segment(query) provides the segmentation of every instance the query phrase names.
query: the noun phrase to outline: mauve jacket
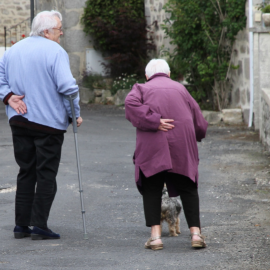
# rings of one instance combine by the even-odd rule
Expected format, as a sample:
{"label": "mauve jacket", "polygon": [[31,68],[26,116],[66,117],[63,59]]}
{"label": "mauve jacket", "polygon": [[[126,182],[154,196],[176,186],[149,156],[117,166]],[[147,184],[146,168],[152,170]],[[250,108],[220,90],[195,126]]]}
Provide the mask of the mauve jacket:
{"label": "mauve jacket", "polygon": [[[205,136],[208,124],[204,118],[197,102],[193,99],[184,86],[177,82],[172,80],[165,73],[157,73],[150,78],[145,84],[135,84],[125,100],[125,106],[126,118],[137,128],[136,149],[134,154],[135,172],[135,178],[138,189],[142,194],[140,174],[140,169],[147,178],[162,171],[166,171],[187,176],[198,185],[198,169],[199,159],[198,154],[197,141],[201,141]],[[166,132],[158,130],[160,123],[160,118],[167,119],[174,119],[173,125],[176,127]],[[170,197],[179,195],[167,179],[166,182]]]}

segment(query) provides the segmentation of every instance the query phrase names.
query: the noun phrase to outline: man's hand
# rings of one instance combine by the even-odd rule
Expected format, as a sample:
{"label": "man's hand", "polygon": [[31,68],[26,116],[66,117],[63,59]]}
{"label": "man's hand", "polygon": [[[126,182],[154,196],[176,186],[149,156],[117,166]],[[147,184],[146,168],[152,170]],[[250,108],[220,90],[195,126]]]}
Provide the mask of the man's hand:
{"label": "man's hand", "polygon": [[175,121],[172,119],[163,119],[161,118],[160,120],[160,124],[158,128],[158,130],[165,131],[166,131],[170,130],[174,128],[174,125],[168,123],[173,122]]}
{"label": "man's hand", "polygon": [[28,111],[27,110],[26,104],[21,100],[24,98],[24,94],[23,96],[13,95],[9,98],[8,102],[11,107],[19,114],[22,113],[20,114],[24,114]]}
{"label": "man's hand", "polygon": [[82,124],[83,120],[82,117],[78,117],[77,121],[76,119],[77,123],[77,127],[78,127]]}

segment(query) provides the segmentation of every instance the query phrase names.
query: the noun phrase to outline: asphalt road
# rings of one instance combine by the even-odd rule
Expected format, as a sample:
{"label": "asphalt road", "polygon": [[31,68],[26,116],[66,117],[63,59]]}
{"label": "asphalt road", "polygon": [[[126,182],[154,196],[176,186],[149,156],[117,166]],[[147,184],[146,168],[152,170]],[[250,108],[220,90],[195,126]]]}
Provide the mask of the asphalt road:
{"label": "asphalt road", "polygon": [[81,217],[73,134],[71,126],[66,133],[58,176],[58,192],[52,208],[48,226],[54,231],[61,234],[61,240],[52,240],[34,241],[28,238],[20,239],[13,239],[14,217],[14,200],[18,167],[14,160],[11,133],[4,111],[4,105],[0,104],[0,188],[5,188],[0,191],[0,270],[35,270],[66,269],[70,270],[103,269],[115,269],[119,270],[134,269],[181,269],[185,270],[212,269],[261,269],[270,270],[270,181],[269,152],[264,150],[258,139],[258,134],[243,127],[212,126],[208,128],[207,137],[202,143],[198,143],[200,156],[199,180],[202,232],[206,236],[207,248],[202,250],[195,250],[191,248],[189,233],[183,212],[181,216],[181,235],[177,237],[169,237],[167,226],[164,226],[163,237],[164,249],[160,251],[144,250],[144,242],[148,239],[150,231],[145,225],[141,195],[137,191],[134,181],[134,170],[132,159],[136,139],[135,130],[129,122],[125,120],[123,107],[84,105],[82,109],[83,124],[79,129],[78,137],[79,141],[87,223],[89,240],[84,240]]}

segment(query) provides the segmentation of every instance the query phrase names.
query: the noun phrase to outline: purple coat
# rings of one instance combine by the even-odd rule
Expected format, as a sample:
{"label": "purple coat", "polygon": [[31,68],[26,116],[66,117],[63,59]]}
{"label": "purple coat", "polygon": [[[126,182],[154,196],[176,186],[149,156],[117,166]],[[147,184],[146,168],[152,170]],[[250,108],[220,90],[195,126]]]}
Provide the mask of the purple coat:
{"label": "purple coat", "polygon": [[[126,98],[125,103],[126,118],[137,128],[136,149],[134,154],[135,172],[135,178],[138,189],[141,193],[141,188],[140,169],[147,178],[162,171],[167,171],[187,176],[193,181],[198,184],[198,169],[199,159],[198,154],[197,141],[201,141],[205,136],[208,124],[202,114],[198,104],[191,96],[183,85],[170,79],[165,73],[157,73],[150,78],[145,84],[135,84]],[[160,123],[160,118],[167,119],[175,119],[172,123],[175,127],[167,132],[158,130]],[[170,196],[177,196],[179,195],[169,181],[166,181],[167,186]]]}

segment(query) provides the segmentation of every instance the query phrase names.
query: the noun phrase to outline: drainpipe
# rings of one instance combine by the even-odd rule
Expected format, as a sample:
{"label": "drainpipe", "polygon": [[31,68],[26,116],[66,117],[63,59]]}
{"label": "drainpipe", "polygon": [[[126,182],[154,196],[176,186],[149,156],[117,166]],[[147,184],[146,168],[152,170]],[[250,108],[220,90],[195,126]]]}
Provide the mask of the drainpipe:
{"label": "drainpipe", "polygon": [[31,4],[30,7],[31,5],[31,24],[34,18],[34,0],[30,0]]}
{"label": "drainpipe", "polygon": [[5,48],[5,52],[6,50],[7,45],[6,47],[6,39],[7,39],[6,35],[7,37],[6,26],[4,26],[4,38]]}
{"label": "drainpipe", "polygon": [[254,72],[253,68],[254,62],[254,57],[253,52],[254,54],[253,47],[253,33],[254,32],[250,31],[253,26],[253,0],[249,0],[249,36],[250,54],[250,106],[249,119],[249,123],[248,127],[251,127],[252,125],[253,113],[254,93]]}

